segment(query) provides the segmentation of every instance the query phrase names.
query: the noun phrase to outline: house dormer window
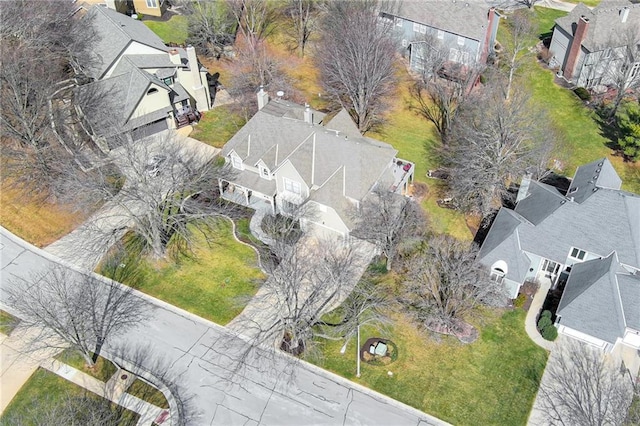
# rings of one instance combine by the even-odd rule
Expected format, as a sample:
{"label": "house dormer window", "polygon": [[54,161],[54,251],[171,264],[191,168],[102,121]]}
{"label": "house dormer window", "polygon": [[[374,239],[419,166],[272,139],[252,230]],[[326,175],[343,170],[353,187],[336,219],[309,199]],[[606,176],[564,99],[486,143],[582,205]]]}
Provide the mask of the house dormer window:
{"label": "house dormer window", "polygon": [[157,0],[146,0],[146,3],[147,7],[152,8],[156,8],[158,7]]}
{"label": "house dormer window", "polygon": [[242,170],[242,162],[241,158],[240,158],[235,155],[231,155],[231,159],[232,165],[235,169],[239,169]]}
{"label": "house dormer window", "polygon": [[437,33],[437,37],[439,40],[443,40],[444,38],[444,31],[442,30],[438,30]]}
{"label": "house dormer window", "polygon": [[506,274],[508,271],[508,267],[505,261],[499,260],[493,264],[491,268],[491,271],[490,275],[491,279],[499,283],[502,283]]}
{"label": "house dormer window", "polygon": [[168,77],[163,79],[164,84],[165,84],[169,86],[173,85],[174,81],[173,82],[173,77]]}
{"label": "house dormer window", "polygon": [[582,261],[585,259],[586,255],[586,251],[573,247],[571,250],[569,257],[573,259],[578,261]]}
{"label": "house dormer window", "polygon": [[263,166],[261,168],[260,166],[260,171],[261,177],[265,178],[269,178],[269,169]]}

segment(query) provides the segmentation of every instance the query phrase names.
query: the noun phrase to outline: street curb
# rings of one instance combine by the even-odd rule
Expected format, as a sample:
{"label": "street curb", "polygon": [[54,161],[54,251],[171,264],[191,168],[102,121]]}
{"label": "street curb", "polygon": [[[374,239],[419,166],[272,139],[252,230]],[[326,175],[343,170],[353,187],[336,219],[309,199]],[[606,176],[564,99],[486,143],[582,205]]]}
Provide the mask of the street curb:
{"label": "street curb", "polygon": [[[306,361],[291,356],[281,352],[280,354],[293,360],[303,367],[330,380],[343,384],[347,389],[351,388],[384,402],[414,414],[420,422],[424,421],[434,425],[451,425],[446,422],[369,388],[323,369]],[[249,338],[241,334],[232,332],[225,327],[144,293],[132,288],[134,294],[150,303],[193,321],[218,330],[228,336],[240,338],[246,342],[250,342]],[[88,271],[78,267],[21,239],[3,227],[0,227],[0,232],[17,244],[26,247],[34,253],[55,263],[61,264],[79,273],[87,274],[88,272],[102,281],[112,281],[118,283],[92,271]],[[117,284],[129,288],[122,283]]]}

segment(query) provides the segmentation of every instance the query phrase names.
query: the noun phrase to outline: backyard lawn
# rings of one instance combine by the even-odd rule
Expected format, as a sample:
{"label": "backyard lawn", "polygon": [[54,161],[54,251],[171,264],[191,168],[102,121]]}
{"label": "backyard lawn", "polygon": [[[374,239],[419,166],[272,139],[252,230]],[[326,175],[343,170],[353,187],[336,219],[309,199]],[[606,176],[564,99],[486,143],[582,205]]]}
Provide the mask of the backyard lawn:
{"label": "backyard lawn", "polygon": [[164,43],[169,43],[184,44],[188,36],[188,20],[186,16],[180,15],[174,15],[167,21],[143,20],[143,23],[153,31],[157,35],[161,38]]}
{"label": "backyard lawn", "polygon": [[[38,408],[43,407],[52,407],[61,403],[66,394],[80,396],[84,390],[78,386],[53,373],[41,368],[39,368],[29,379],[23,386],[2,414],[0,418],[0,424],[13,419],[20,419],[25,420],[23,416],[28,414],[33,408],[34,402],[37,401]],[[139,415],[126,409],[123,415],[123,421],[119,423],[122,426],[136,425],[139,417]],[[10,423],[5,424],[32,424],[28,422]],[[96,398],[100,398],[99,396],[89,393]]]}
{"label": "backyard lawn", "polygon": [[[401,314],[394,315],[394,326],[389,336],[378,336],[375,330],[362,328],[361,343],[372,337],[388,337],[398,346],[398,360],[386,366],[373,366],[362,361],[361,378],[355,378],[356,362],[356,339],[351,337],[345,355],[340,354],[341,342],[320,343],[325,360],[318,361],[319,365],[343,376],[428,413],[456,425],[525,425],[534,400],[547,358],[546,351],[534,344],[527,336],[523,326],[525,313],[522,309],[507,312],[483,310],[477,313],[473,323],[481,329],[481,337],[475,342],[465,346],[453,338],[438,335],[432,336],[420,331]],[[389,370],[394,374],[391,378],[388,374]]]}
{"label": "backyard lawn", "polygon": [[219,226],[213,226],[207,236],[209,243],[202,234],[196,233],[194,248],[194,256],[182,256],[176,261],[160,261],[156,262],[146,259],[137,259],[131,261],[139,264],[140,277],[137,288],[145,293],[219,324],[224,325],[240,313],[248,301],[256,292],[264,277],[257,264],[257,255],[253,249],[236,241],[232,236],[230,222],[222,221]]}
{"label": "backyard lawn", "polygon": [[200,141],[217,148],[222,148],[224,145],[246,122],[243,117],[233,112],[231,108],[223,105],[215,108],[209,111],[205,112],[203,117],[194,128],[194,130],[189,136]]}

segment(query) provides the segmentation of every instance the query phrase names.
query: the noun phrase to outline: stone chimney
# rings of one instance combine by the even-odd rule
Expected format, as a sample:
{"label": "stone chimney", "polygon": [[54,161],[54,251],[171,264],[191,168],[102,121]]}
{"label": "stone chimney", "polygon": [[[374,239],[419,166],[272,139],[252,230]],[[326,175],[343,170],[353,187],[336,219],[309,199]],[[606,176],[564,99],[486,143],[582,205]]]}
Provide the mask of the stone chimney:
{"label": "stone chimney", "polygon": [[267,105],[269,101],[269,97],[268,93],[264,90],[263,86],[260,86],[259,92],[257,94],[258,109],[261,110],[265,106]]}
{"label": "stone chimney", "polygon": [[313,113],[310,108],[309,104],[306,104],[305,102],[304,118],[304,122],[307,123],[314,125],[313,124]]}
{"label": "stone chimney", "polygon": [[577,26],[570,47],[569,52],[563,72],[564,78],[568,81],[572,80],[581,50],[582,41],[584,40],[587,34],[589,23],[589,19],[584,16],[581,16],[577,23]]}
{"label": "stone chimney", "polygon": [[621,22],[624,23],[627,21],[629,14],[630,10],[629,7],[625,7],[621,9],[619,13],[620,15]]}
{"label": "stone chimney", "polygon": [[489,45],[491,42],[494,24],[496,18],[495,13],[495,7],[490,7],[488,14],[488,20],[484,43],[482,50],[480,62],[484,64],[488,57],[489,53],[492,49],[492,46]]}
{"label": "stone chimney", "polygon": [[192,82],[192,95],[196,101],[196,108],[200,111],[208,111],[210,108],[209,98],[205,86],[206,78],[204,83],[202,80],[202,76],[200,72],[200,68],[194,46],[187,46],[186,51],[190,75]]}

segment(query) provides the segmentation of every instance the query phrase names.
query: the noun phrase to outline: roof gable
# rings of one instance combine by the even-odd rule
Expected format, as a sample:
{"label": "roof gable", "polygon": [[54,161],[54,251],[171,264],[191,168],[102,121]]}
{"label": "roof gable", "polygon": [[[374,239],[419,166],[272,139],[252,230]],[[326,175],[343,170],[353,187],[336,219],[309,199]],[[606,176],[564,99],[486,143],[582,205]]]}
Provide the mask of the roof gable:
{"label": "roof gable", "polygon": [[622,181],[613,167],[610,161],[606,158],[602,158],[578,167],[570,185],[567,191],[567,197],[571,198],[576,202],[581,203],[589,197],[600,188],[619,190],[621,187]]}
{"label": "roof gable", "polygon": [[92,63],[88,67],[88,72],[93,78],[100,79],[121,55],[129,44],[134,41],[162,51],[169,50],[160,39],[142,22],[110,9],[96,5],[82,18],[85,23],[94,27],[96,34],[92,48],[94,57]]}
{"label": "roof gable", "polygon": [[531,223],[535,225],[540,223],[566,202],[565,197],[560,194],[556,188],[537,181],[530,181],[528,188],[528,195],[523,199],[519,201],[514,210]]}
{"label": "roof gable", "polygon": [[618,337],[623,336],[625,326],[616,277],[617,260],[615,252],[602,259],[597,259],[574,265],[567,281],[557,312],[561,317],[560,324],[593,336],[610,343],[615,343]]}

